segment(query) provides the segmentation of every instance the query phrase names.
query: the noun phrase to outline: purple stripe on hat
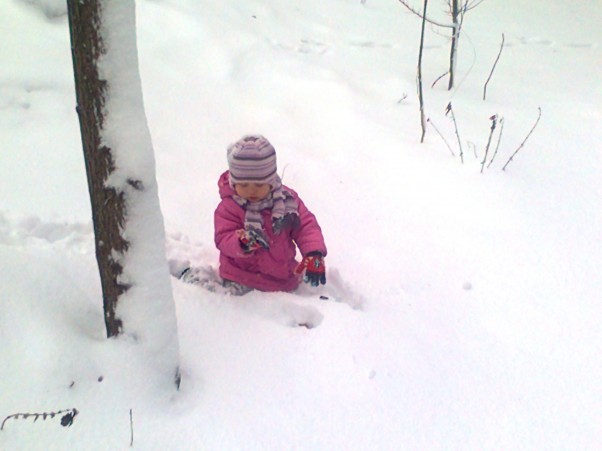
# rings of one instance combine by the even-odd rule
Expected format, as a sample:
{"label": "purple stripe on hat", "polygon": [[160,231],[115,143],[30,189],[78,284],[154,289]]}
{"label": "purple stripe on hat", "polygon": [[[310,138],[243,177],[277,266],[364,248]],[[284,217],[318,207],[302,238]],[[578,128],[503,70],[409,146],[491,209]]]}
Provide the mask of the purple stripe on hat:
{"label": "purple stripe on hat", "polygon": [[233,155],[231,159],[245,161],[251,160],[256,161],[266,160],[267,159],[275,156],[275,151],[273,151],[273,152],[264,156],[258,156],[238,155]]}
{"label": "purple stripe on hat", "polygon": [[230,178],[233,183],[239,183],[245,181],[260,183],[266,183],[271,184],[275,180],[276,170],[267,176],[257,177],[246,175],[237,177],[234,173],[230,172]]}
{"label": "purple stripe on hat", "polygon": [[247,180],[254,182],[261,182],[273,184],[277,175],[276,153],[274,148],[265,137],[258,135],[249,135],[242,138],[228,148],[227,157],[229,166],[231,183],[236,183]]}

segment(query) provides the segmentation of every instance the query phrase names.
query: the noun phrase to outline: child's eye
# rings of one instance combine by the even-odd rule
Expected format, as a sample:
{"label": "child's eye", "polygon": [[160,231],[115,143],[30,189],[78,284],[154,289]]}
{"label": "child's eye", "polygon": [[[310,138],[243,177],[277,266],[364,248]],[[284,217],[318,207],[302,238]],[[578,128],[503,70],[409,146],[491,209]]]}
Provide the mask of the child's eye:
{"label": "child's eye", "polygon": [[244,188],[248,188],[249,184],[247,183],[239,183],[239,185],[238,183],[239,187]]}

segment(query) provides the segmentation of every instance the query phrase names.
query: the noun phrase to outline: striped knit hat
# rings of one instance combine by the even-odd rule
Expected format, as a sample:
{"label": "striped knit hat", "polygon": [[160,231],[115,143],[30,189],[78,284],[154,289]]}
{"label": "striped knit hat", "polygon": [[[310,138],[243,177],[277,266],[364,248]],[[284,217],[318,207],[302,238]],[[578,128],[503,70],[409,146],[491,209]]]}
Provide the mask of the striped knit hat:
{"label": "striped knit hat", "polygon": [[227,157],[230,175],[230,185],[243,182],[265,183],[275,186],[277,175],[276,153],[274,148],[266,138],[261,135],[247,135],[228,147]]}

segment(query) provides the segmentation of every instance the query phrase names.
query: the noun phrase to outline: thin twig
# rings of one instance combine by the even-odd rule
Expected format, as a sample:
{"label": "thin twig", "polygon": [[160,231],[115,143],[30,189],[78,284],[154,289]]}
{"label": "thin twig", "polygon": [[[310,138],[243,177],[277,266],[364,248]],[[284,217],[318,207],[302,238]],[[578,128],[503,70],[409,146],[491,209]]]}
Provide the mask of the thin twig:
{"label": "thin twig", "polygon": [[474,8],[484,2],[486,0],[475,0],[471,2],[467,1],[464,7],[466,11],[470,10]]}
{"label": "thin twig", "polygon": [[501,117],[499,121],[500,127],[500,131],[498,135],[498,138],[495,150],[490,161],[487,166],[487,168],[489,168],[493,162],[498,152],[501,141],[502,136],[504,127],[504,117]]}
{"label": "thin twig", "polygon": [[494,71],[500,58],[502,51],[504,47],[505,37],[503,32],[502,34],[502,40],[498,54],[493,65],[490,73],[484,85],[483,94],[483,100],[486,100],[487,87],[489,82],[492,77]]}
{"label": "thin twig", "polygon": [[51,418],[51,419],[58,415],[66,414],[61,419],[61,425],[66,427],[67,426],[71,426],[73,422],[73,418],[79,413],[76,408],[70,409],[62,410],[55,412],[27,413],[18,413],[10,415],[4,418],[0,426],[0,431],[4,429],[5,423],[10,419],[27,419],[33,416],[33,422],[36,422],[40,417],[44,420]]}
{"label": "thin twig", "polygon": [[527,135],[523,141],[513,154],[511,156],[502,169],[504,172],[508,165],[514,158],[524,145],[533,132],[540,120],[542,112],[540,107],[538,107],[538,109],[539,113],[536,121],[530,131]]}
{"label": "thin twig", "polygon": [[424,105],[422,83],[422,58],[424,45],[424,41],[426,18],[428,0],[424,0],[424,12],[423,16],[421,34],[419,54],[418,65],[418,72],[417,76],[418,80],[418,90],[420,107],[421,123],[422,132],[421,137],[421,143],[424,142],[424,138],[426,133],[426,127],[424,109]]}
{"label": "thin twig", "polygon": [[443,140],[447,146],[453,156],[455,156],[455,154],[453,151],[453,150],[450,145],[446,139],[438,129],[432,121],[428,117],[427,122],[430,123],[435,130]]}
{"label": "thin twig", "polygon": [[463,150],[455,116],[452,106],[452,102],[449,102],[446,108],[445,116],[446,115],[450,114],[453,122],[456,136],[459,148],[461,163],[464,163]]}
{"label": "thin twig", "polygon": [[133,419],[133,414],[132,409],[129,410],[130,422],[130,428],[131,436],[130,447],[133,447],[134,439]]}
{"label": "thin twig", "polygon": [[432,83],[431,88],[434,88],[437,82],[438,82],[442,79],[449,74],[449,71],[446,72],[440,76]]}
{"label": "thin twig", "polygon": [[453,25],[445,24],[437,22],[428,18],[425,13],[421,13],[412,8],[405,0],[398,0],[401,4],[414,14],[416,15],[427,22],[433,25],[434,25],[447,28],[455,28],[455,26]]}
{"label": "thin twig", "polygon": [[481,163],[481,171],[479,172],[483,173],[489,150],[493,134],[495,130],[497,122],[497,115],[494,115],[489,118],[492,122],[490,130],[490,132],[483,159]]}

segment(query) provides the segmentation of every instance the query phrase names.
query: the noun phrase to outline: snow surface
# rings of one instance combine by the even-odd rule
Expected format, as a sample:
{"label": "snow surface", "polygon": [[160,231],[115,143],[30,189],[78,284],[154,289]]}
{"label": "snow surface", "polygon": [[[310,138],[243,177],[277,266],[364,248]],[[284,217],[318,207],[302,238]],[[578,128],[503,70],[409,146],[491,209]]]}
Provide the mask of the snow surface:
{"label": "snow surface", "polygon": [[135,4],[133,0],[109,0],[101,3],[103,18],[101,33],[106,52],[99,60],[99,78],[109,80],[105,104],[106,112],[100,139],[111,151],[115,168],[104,183],[126,194],[127,223],[123,235],[128,244],[128,250],[124,255],[114,251],[113,259],[124,267],[119,281],[131,287],[120,297],[115,314],[122,322],[124,336],[143,347],[138,353],[149,354],[142,359],[148,364],[146,372],[150,373],[137,382],[164,386],[172,383],[178,376],[179,359],[177,317],[170,281],[166,252],[164,223],[159,204],[153,146],[144,110],[141,81],[137,59]]}
{"label": "snow surface", "polygon": [[[420,21],[394,0],[270,1],[145,0],[137,2],[138,46],[146,112],[155,150],[159,195],[167,230],[167,255],[175,262],[189,261],[211,272],[218,258],[212,242],[212,213],[218,201],[216,181],[226,164],[225,147],[244,133],[262,132],[275,144],[286,183],[296,189],[320,220],[329,248],[327,302],[306,288],[297,294],[252,294],[236,299],[171,280],[177,311],[183,380],[180,392],[140,384],[149,365],[126,340],[106,340],[74,94],[67,24],[62,0],[4,0],[0,4],[0,312],[0,420],[17,412],[47,412],[76,407],[79,412],[71,428],[62,428],[57,420],[7,420],[0,435],[0,450],[130,449],[132,408],[134,448],[148,450],[329,450],[556,449],[593,450],[602,448],[602,332],[600,328],[602,189],[601,129],[602,8],[593,1],[567,3],[557,0],[486,1],[467,15],[460,43],[457,90],[446,92],[444,82],[429,87],[446,69],[449,40],[439,30],[428,28],[424,65],[426,112],[456,152],[455,158],[431,126],[421,145],[415,80]],[[499,156],[483,174],[479,174],[492,114],[505,117]],[[443,112],[451,99],[465,153],[465,164],[460,163],[453,125]],[[505,172],[500,169],[530,130],[541,107],[541,122]],[[483,88],[504,32],[506,45],[483,102]],[[430,2],[433,13],[443,21],[443,3]]]}

